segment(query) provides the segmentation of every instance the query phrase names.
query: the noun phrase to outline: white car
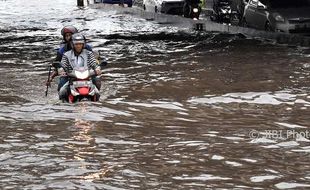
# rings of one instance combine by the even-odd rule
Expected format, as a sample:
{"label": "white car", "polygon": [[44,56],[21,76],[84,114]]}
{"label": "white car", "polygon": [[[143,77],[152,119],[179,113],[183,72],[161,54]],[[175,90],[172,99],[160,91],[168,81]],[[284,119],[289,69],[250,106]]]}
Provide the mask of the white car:
{"label": "white car", "polygon": [[143,0],[143,8],[145,11],[159,13],[171,14],[178,15],[182,15],[183,13],[184,0]]}

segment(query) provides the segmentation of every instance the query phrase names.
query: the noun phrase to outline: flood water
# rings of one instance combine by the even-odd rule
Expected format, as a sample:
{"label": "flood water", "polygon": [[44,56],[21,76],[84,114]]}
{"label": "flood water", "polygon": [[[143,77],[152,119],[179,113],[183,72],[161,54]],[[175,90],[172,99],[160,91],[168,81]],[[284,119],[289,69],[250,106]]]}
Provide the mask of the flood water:
{"label": "flood water", "polygon": [[[77,9],[75,0],[27,0],[0,0],[0,15],[0,179],[0,189],[207,189],[221,188],[226,189],[310,189],[310,183],[310,84],[310,48],[291,47],[258,40],[247,39],[240,35],[212,33],[197,33],[183,28],[147,21],[135,16],[120,14],[113,10]],[[99,50],[109,59],[109,64],[104,70],[100,103],[79,103],[72,105],[60,102],[57,95],[57,83],[53,82],[47,98],[44,83],[47,78],[47,68],[54,58],[61,39],[60,30],[64,25],[74,25],[84,33],[95,50]]]}

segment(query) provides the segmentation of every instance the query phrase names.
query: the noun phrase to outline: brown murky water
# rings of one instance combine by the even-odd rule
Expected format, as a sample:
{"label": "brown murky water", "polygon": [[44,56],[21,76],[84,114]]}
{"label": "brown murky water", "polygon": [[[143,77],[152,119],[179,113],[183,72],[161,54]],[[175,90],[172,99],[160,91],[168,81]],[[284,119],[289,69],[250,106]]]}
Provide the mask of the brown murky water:
{"label": "brown murky water", "polygon": [[[231,189],[306,189],[310,188],[310,143],[310,97],[309,93],[310,49],[305,48],[281,46],[257,40],[245,39],[241,36],[215,33],[197,33],[166,25],[161,25],[138,18],[109,11],[76,8],[74,0],[61,1],[7,0],[1,1],[0,14],[0,129],[0,189],[212,189],[216,188]],[[44,97],[44,82],[47,77],[47,66],[55,55],[55,50],[61,41],[60,32],[61,27],[68,24],[75,25],[87,35],[90,43],[94,48],[105,53],[109,61],[102,77],[104,84],[101,92],[102,98],[99,103],[82,103],[71,105],[59,102],[56,90],[57,83],[53,83],[48,98]]]}

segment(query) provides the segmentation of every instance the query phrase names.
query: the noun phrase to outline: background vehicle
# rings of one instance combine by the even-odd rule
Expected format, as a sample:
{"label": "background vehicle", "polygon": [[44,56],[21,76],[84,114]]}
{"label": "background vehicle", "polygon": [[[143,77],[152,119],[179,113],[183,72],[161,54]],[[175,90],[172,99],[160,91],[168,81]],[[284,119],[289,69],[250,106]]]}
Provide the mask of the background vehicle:
{"label": "background vehicle", "polygon": [[200,1],[198,0],[186,0],[183,9],[183,16],[187,18],[191,18],[195,20],[198,20],[199,18],[199,16],[201,12],[201,7],[199,7],[199,5]]}
{"label": "background vehicle", "polygon": [[126,4],[129,6],[127,7],[132,7],[133,4],[133,0],[95,0],[95,3],[100,3],[115,4]]}
{"label": "background vehicle", "polygon": [[298,33],[306,35],[310,35],[310,0],[250,0],[246,6],[244,11],[244,15],[242,21],[243,26],[247,26],[262,30],[271,31],[290,33]]}
{"label": "background vehicle", "polygon": [[184,0],[143,0],[143,9],[150,12],[156,12],[168,14],[178,15],[182,15],[183,13]]}
{"label": "background vehicle", "polygon": [[244,10],[246,5],[249,1],[250,0],[231,0],[231,6],[232,12],[235,12],[236,16],[237,17],[239,21],[241,21],[244,14]]}
{"label": "background vehicle", "polygon": [[215,2],[214,0],[213,5],[213,11],[210,17],[211,19],[212,20],[221,23],[230,23],[232,18],[232,14],[231,1],[229,0],[219,0]]}

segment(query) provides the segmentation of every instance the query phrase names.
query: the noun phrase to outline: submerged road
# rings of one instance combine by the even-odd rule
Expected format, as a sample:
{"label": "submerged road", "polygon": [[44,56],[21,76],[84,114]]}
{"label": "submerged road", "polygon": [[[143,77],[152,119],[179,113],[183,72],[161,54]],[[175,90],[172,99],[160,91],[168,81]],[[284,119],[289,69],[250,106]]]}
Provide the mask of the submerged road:
{"label": "submerged road", "polygon": [[[217,188],[232,189],[306,189],[310,187],[309,143],[310,139],[306,134],[310,129],[310,80],[310,48],[280,45],[268,41],[245,38],[241,35],[215,32],[197,32],[168,24],[162,24],[112,10],[84,9],[76,8],[76,0],[27,0],[1,1],[0,14],[0,156],[0,189],[196,189],[213,189]],[[74,25],[87,36],[89,43],[97,50],[101,50],[109,60],[109,64],[104,70],[100,102],[69,105],[58,101],[55,81],[46,99],[44,82],[47,78],[47,66],[53,59],[61,41],[60,30],[64,25]]]}

